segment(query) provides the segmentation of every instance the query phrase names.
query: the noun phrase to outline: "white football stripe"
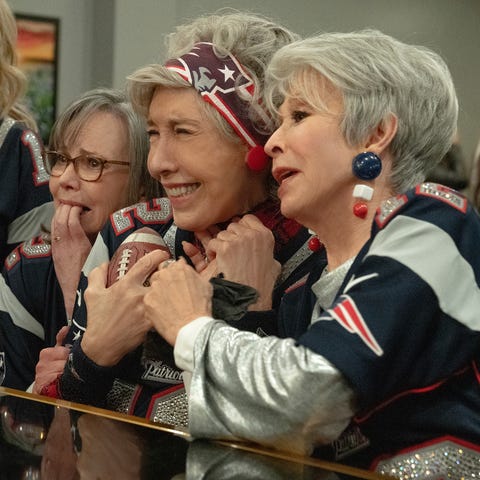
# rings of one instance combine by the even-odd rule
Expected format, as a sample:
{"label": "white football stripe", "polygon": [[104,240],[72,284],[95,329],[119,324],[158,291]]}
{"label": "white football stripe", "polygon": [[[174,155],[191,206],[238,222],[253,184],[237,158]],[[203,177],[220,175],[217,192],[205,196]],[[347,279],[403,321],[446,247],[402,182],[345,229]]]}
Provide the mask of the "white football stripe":
{"label": "white football stripe", "polygon": [[45,335],[43,326],[31,315],[19,301],[5,282],[4,277],[0,275],[0,310],[8,313],[15,325],[35,335],[44,341]]}
{"label": "white football stripe", "polygon": [[87,277],[92,270],[100,265],[105,262],[109,262],[110,259],[108,249],[103,240],[102,234],[98,234],[95,242],[88,256],[82,269],[82,273]]}
{"label": "white football stripe", "polygon": [[375,255],[388,257],[398,261],[410,269],[431,286],[437,297],[442,311],[474,330],[480,330],[480,290],[476,282],[472,267],[461,255],[452,239],[445,231],[429,222],[424,221],[401,215],[392,220],[388,226],[377,234],[367,256]]}
{"label": "white football stripe", "polygon": [[161,246],[165,246],[165,243],[160,235],[155,234],[146,232],[134,232],[125,239],[122,244],[133,242],[137,242],[155,244]]}

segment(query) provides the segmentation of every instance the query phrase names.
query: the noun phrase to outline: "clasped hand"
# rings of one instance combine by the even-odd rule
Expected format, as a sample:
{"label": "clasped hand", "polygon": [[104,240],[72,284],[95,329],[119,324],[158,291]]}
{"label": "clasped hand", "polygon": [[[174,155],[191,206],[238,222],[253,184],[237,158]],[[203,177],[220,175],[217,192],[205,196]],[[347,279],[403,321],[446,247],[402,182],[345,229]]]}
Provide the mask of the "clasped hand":
{"label": "clasped hand", "polygon": [[[174,344],[178,332],[182,326],[199,316],[211,314],[211,302],[212,288],[208,281],[202,277],[182,259],[171,264],[166,268],[160,268],[161,263],[167,259],[167,253],[159,250],[150,253],[138,261],[127,274],[107,289],[106,285],[108,264],[104,264],[91,272],[89,276],[89,285],[84,295],[88,313],[88,325],[81,342],[84,353],[97,364],[103,366],[112,366],[119,362],[121,358],[141,344],[150,329],[155,328],[169,343]],[[144,287],[145,280],[150,277],[150,287]]]}
{"label": "clasped hand", "polygon": [[[171,344],[175,344],[179,329],[200,316],[211,316],[213,288],[209,281],[211,277],[221,272],[230,280],[252,286],[261,294],[256,309],[271,309],[271,294],[280,269],[278,262],[273,257],[273,234],[253,215],[247,215],[237,222],[231,223],[227,229],[211,236],[205,232],[203,240],[209,260],[207,268],[200,268],[193,255],[199,255],[193,248],[186,252],[191,258],[195,268],[188,265],[185,259],[162,265],[169,255],[162,251],[154,251],[139,260],[126,275],[106,289],[107,263],[92,271],[89,276],[89,285],[85,293],[88,316],[88,323],[81,344],[86,355],[100,366],[112,366],[119,362],[122,357],[142,343],[148,331],[153,328]],[[149,279],[150,287],[144,287],[145,279]]]}

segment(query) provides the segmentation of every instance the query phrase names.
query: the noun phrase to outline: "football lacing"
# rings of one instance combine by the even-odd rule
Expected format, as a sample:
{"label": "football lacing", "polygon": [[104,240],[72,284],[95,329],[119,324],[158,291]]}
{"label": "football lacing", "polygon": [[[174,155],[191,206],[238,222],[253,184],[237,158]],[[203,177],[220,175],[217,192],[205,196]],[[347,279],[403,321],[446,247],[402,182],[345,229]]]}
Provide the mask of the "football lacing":
{"label": "football lacing", "polygon": [[117,275],[117,279],[115,280],[118,280],[126,274],[128,270],[129,260],[131,256],[132,252],[132,250],[128,248],[123,248],[122,253],[117,270],[118,274]]}

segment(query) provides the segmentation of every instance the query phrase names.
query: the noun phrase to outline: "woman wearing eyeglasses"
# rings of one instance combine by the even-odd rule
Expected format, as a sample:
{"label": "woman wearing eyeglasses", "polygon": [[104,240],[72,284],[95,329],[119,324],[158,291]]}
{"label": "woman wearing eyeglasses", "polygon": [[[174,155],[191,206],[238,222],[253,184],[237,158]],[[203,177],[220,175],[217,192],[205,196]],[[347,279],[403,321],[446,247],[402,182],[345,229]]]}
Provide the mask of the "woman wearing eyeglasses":
{"label": "woman wearing eyeglasses", "polygon": [[4,306],[0,314],[0,384],[11,387],[25,389],[33,382],[39,353],[42,348],[55,345],[57,334],[71,316],[77,287],[82,267],[100,230],[112,212],[143,199],[159,195],[159,185],[149,175],[146,168],[148,142],[143,121],[134,113],[122,92],[108,89],[97,89],[86,93],[66,109],[54,125],[50,140],[50,149],[44,152],[45,167],[50,176],[49,184],[55,210],[51,225],[51,231],[22,244],[7,257],[0,287],[0,300]]}

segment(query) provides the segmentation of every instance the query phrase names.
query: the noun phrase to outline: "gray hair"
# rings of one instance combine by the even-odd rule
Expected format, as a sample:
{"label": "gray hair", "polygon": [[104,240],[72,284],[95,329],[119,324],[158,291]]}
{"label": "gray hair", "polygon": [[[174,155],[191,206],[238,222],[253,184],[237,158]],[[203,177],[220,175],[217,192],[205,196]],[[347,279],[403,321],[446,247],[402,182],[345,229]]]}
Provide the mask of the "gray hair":
{"label": "gray hair", "polygon": [[119,90],[107,88],[97,88],[87,92],[71,103],[58,117],[51,131],[49,145],[52,150],[64,149],[75,142],[85,122],[97,112],[106,112],[116,116],[124,123],[128,132],[127,146],[130,163],[128,189],[128,199],[129,205],[138,202],[143,194],[147,199],[161,195],[161,187],[158,182],[151,177],[147,168],[147,160],[149,145],[144,119],[135,113],[131,104],[127,101],[125,93]]}
{"label": "gray hair", "polygon": [[[266,127],[255,110],[259,99],[263,98],[265,71],[267,65],[275,51],[284,45],[296,40],[298,36],[279,24],[258,15],[234,11],[223,11],[213,15],[202,16],[187,24],[178,26],[174,32],[166,36],[167,50],[167,60],[177,58],[190,51],[197,42],[211,42],[219,49],[219,53],[226,50],[239,61],[252,77],[255,88],[255,97],[251,105],[251,118],[261,126],[262,133],[272,133],[274,124]],[[174,73],[159,64],[153,64],[138,70],[127,78],[127,89],[134,107],[146,117],[156,87],[192,88],[190,84]],[[220,131],[231,141],[240,141],[238,136],[218,112],[203,101],[198,102],[209,117],[213,119]]]}
{"label": "gray hair", "polygon": [[458,111],[458,103],[451,75],[446,64],[439,55],[424,47],[405,44],[376,30],[364,30],[350,33],[326,33],[296,42],[279,50],[274,56],[267,72],[267,105],[275,112],[285,97],[292,95],[304,101],[316,110],[325,111],[319,88],[319,74],[341,92],[344,105],[344,116],[341,123],[342,132],[349,146],[355,146],[368,139],[372,131],[392,114],[398,118],[398,130],[389,147],[393,160],[390,182],[395,193],[402,192],[425,179],[428,172],[441,160],[448,150],[456,130]]}

